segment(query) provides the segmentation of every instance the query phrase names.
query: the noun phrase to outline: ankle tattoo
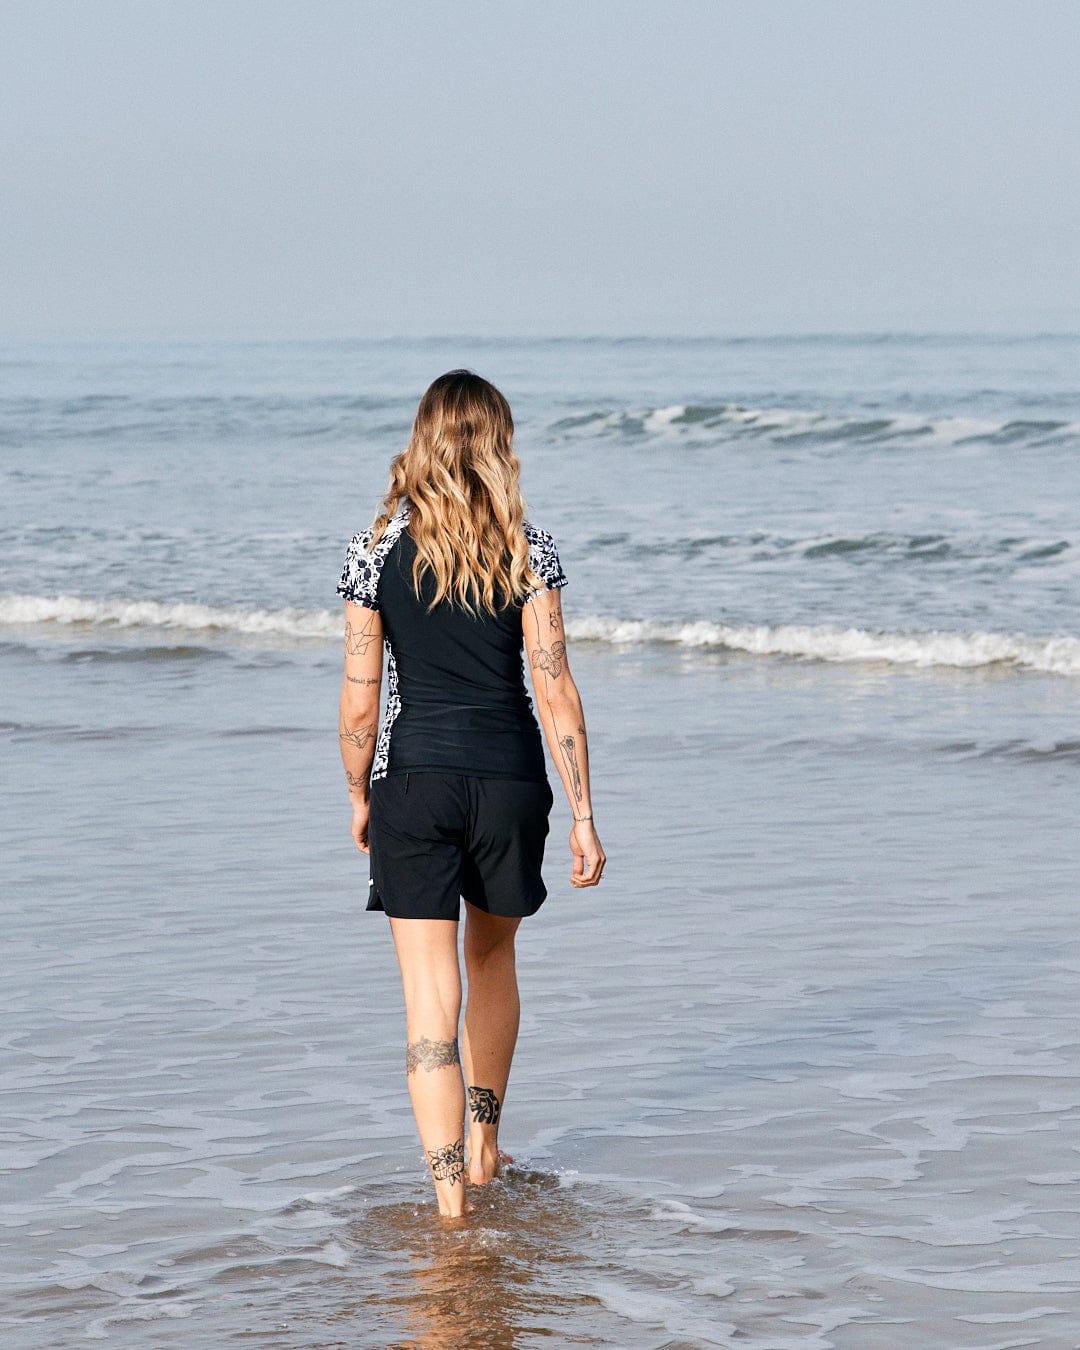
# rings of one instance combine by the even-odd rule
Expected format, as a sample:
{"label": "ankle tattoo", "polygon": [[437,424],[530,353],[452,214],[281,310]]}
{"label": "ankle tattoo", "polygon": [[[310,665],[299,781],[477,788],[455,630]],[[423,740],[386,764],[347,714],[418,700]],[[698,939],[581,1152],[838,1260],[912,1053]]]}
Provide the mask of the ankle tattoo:
{"label": "ankle tattoo", "polygon": [[429,1072],[437,1068],[460,1064],[457,1038],[447,1041],[434,1041],[425,1037],[407,1045],[406,1056],[406,1070],[409,1075],[421,1067]]}
{"label": "ankle tattoo", "polygon": [[497,1125],[501,1111],[501,1102],[493,1090],[469,1085],[468,1091],[469,1099],[469,1108],[472,1119],[475,1123]]}
{"label": "ankle tattoo", "polygon": [[445,1181],[452,1185],[461,1183],[464,1175],[464,1138],[436,1150],[426,1150],[433,1177],[437,1180]]}

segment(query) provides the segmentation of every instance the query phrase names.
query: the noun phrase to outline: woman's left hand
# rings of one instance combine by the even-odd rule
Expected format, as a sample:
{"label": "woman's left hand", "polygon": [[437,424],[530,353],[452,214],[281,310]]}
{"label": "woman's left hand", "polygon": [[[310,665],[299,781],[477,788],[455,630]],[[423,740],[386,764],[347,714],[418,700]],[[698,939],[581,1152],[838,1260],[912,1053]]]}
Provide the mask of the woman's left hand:
{"label": "woman's left hand", "polygon": [[606,859],[604,851],[591,821],[575,823],[571,830],[569,842],[573,861],[571,884],[576,888],[594,886],[601,880]]}

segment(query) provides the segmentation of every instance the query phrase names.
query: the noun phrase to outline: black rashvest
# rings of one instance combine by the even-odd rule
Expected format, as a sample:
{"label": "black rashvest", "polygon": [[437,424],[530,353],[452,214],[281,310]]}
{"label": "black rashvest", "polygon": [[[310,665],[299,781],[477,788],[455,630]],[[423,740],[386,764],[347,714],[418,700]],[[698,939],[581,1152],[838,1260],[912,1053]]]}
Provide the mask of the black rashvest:
{"label": "black rashvest", "polygon": [[[428,610],[435,583],[429,572],[422,578],[420,598],[415,593],[412,572],[417,547],[407,529],[410,510],[405,505],[391,519],[385,533],[370,553],[371,529],[355,535],[349,546],[337,592],[346,599],[381,613],[387,666],[387,699],[371,771],[371,781],[397,773],[431,771],[489,778],[536,780],[547,778],[541,736],[525,685],[521,601],[490,614],[482,609],[473,615],[449,599]],[[530,565],[549,590],[567,584],[552,535],[525,523]]]}

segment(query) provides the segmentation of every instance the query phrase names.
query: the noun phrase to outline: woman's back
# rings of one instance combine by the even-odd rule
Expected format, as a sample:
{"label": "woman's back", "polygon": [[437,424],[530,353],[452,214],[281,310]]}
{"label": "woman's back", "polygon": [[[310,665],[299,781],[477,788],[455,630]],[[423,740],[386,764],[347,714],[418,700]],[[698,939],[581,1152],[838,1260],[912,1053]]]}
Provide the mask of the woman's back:
{"label": "woman's back", "polygon": [[[418,594],[413,572],[418,548],[409,530],[408,506],[398,511],[374,549],[369,552],[370,531],[355,536],[338,590],[345,598],[377,611],[381,616],[389,667],[389,695],[372,772],[372,780],[398,772],[439,771],[491,778],[540,780],[546,777],[542,740],[525,684],[522,656],[522,600],[512,600],[490,612],[480,606],[474,613],[448,598],[434,603],[435,581],[430,572],[421,573]],[[551,535],[525,524],[531,564],[548,588],[559,588],[566,582]]]}

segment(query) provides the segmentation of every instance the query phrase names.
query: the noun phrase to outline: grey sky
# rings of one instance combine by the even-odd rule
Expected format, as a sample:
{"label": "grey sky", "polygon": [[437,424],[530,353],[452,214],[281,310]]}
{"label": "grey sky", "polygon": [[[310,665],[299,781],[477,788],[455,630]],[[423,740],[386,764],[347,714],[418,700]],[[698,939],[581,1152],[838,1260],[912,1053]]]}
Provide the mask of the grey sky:
{"label": "grey sky", "polygon": [[899,329],[1080,329],[1080,93],[1080,3],[1064,0],[378,0],[0,0],[0,329],[9,332],[174,332],[270,335],[713,333]]}

